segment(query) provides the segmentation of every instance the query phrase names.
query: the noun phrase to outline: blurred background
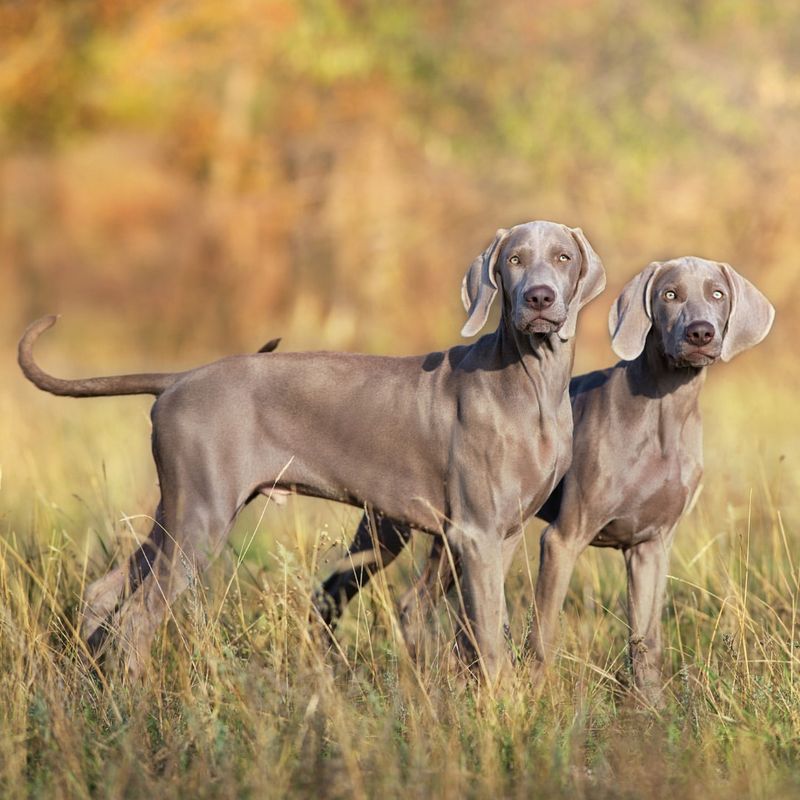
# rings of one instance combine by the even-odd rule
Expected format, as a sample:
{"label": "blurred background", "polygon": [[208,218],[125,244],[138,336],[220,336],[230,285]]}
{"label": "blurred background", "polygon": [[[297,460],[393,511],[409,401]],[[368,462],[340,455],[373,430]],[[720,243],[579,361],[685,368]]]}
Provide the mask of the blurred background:
{"label": "blurred background", "polygon": [[8,356],[26,322],[43,313],[60,312],[65,318],[42,352],[46,364],[76,373],[85,368],[175,367],[254,348],[280,334],[286,349],[326,348],[410,354],[455,343],[463,317],[458,291],[463,270],[499,227],[540,217],[582,227],[606,264],[610,288],[582,320],[578,368],[610,362],[605,319],[614,291],[649,260],[690,253],[730,262],[766,292],[778,308],[778,324],[760,356],[781,361],[800,332],[791,312],[800,300],[800,168],[800,47],[800,4],[766,0],[658,3],[623,0],[457,1],[293,0],[30,2],[0,3],[0,338]]}
{"label": "blurred background", "polygon": [[[730,365],[715,367],[701,401],[706,412],[707,506],[712,517],[751,515],[754,486],[771,521],[780,508],[793,520],[800,508],[781,505],[800,483],[798,393],[800,209],[800,4],[765,0],[667,3],[618,0],[463,1],[293,0],[112,0],[45,2],[0,2],[0,386],[0,489],[7,529],[38,527],[33,509],[58,503],[62,526],[82,542],[86,509],[103,509],[91,524],[103,537],[122,515],[151,509],[155,487],[149,441],[149,397],[72,402],[42,394],[22,378],[14,359],[17,338],[29,320],[48,312],[64,317],[37,349],[42,364],[62,376],[189,367],[234,352],[252,352],[270,337],[283,336],[282,349],[334,349],[406,354],[457,344],[464,313],[459,299],[462,273],[499,227],[543,217],[582,227],[607,266],[609,289],[585,310],[579,325],[576,371],[613,364],[605,320],[613,297],[626,280],[651,260],[691,253],[730,262],[763,290],[779,310],[768,340]],[[317,503],[303,510],[347,539],[354,511]],[[275,511],[269,527],[296,542],[297,518]]]}
{"label": "blurred background", "polygon": [[[800,589],[800,371],[798,365],[800,282],[800,3],[785,0],[113,0],[0,0],[0,796],[18,796],[23,781],[43,797],[110,794],[130,796],[226,796],[221,777],[230,779],[227,795],[283,796],[292,781],[304,796],[395,796],[410,770],[415,783],[405,796],[531,796],[596,797],[734,797],[798,797]],[[778,309],[775,327],[765,342],[732,363],[713,367],[703,394],[706,486],[695,511],[680,526],[670,569],[665,638],[675,725],[653,739],[649,721],[619,728],[611,676],[625,663],[624,568],[618,554],[595,550],[580,559],[567,601],[558,693],[543,695],[538,717],[528,685],[493,718],[441,690],[436,670],[423,692],[410,691],[392,608],[429,551],[424,536],[353,605],[340,629],[357,674],[330,683],[317,651],[306,657],[309,589],[350,539],[359,510],[295,498],[286,509],[255,502],[240,519],[203,605],[187,597],[160,641],[162,678],[144,693],[114,693],[126,714],[119,726],[62,646],[78,613],[84,584],[124,560],[148,529],[158,493],[149,444],[149,397],[74,401],[42,394],[23,379],[15,362],[16,342],[26,323],[45,312],[64,315],[36,352],[43,366],[63,376],[189,367],[283,336],[282,348],[419,354],[460,342],[462,273],[499,228],[540,217],[582,227],[608,269],[608,290],[585,310],[578,325],[577,371],[611,364],[605,317],[617,290],[650,260],[692,254],[729,262],[765,292]],[[531,534],[506,581],[517,642],[528,616],[537,546]],[[360,763],[368,775],[360,793],[343,779]],[[533,765],[512,791],[517,765]]]}

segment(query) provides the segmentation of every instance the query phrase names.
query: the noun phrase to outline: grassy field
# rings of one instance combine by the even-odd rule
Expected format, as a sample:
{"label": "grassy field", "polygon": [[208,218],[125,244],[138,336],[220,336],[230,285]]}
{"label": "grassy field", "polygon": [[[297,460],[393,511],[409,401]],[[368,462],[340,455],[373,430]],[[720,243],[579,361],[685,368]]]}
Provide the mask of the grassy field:
{"label": "grassy field", "polygon": [[[415,667],[404,652],[394,611],[394,601],[424,557],[428,543],[423,538],[348,610],[340,636],[342,653],[323,656],[307,628],[309,590],[350,534],[357,512],[332,504],[292,500],[287,507],[249,509],[203,586],[181,600],[154,647],[151,671],[142,685],[127,689],[114,675],[93,678],[83,664],[74,632],[82,587],[131,550],[135,535],[144,533],[157,494],[149,455],[147,401],[139,399],[72,401],[45,396],[24,384],[6,358],[0,412],[0,788],[1,796],[216,797],[350,796],[463,797],[780,797],[800,793],[800,700],[796,627],[800,546],[798,494],[800,435],[794,425],[797,380],[776,381],[792,364],[765,363],[753,354],[737,365],[715,368],[705,390],[707,472],[703,496],[679,532],[671,569],[666,623],[668,704],[661,714],[638,709],[626,694],[624,573],[618,553],[591,551],[579,563],[563,617],[562,645],[557,663],[544,684],[532,691],[522,668],[496,693],[459,681],[448,658],[453,632],[447,607],[432,630],[424,663]],[[507,587],[517,641],[525,628],[539,525],[534,522],[512,573]]]}

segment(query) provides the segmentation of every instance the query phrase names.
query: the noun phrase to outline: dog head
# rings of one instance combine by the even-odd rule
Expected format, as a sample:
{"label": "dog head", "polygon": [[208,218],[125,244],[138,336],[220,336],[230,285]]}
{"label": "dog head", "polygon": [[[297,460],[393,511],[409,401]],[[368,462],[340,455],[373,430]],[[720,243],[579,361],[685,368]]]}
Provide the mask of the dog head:
{"label": "dog head", "polygon": [[466,274],[462,286],[462,299],[469,316],[462,330],[462,336],[473,336],[485,325],[491,305],[499,291],[503,291],[503,312],[506,322],[525,335],[542,335],[556,333],[565,341],[574,336],[578,311],[605,288],[605,274],[601,261],[580,229],[551,222],[536,221],[497,231],[494,241],[473,261]]}
{"label": "dog head", "polygon": [[628,283],[612,307],[608,318],[614,352],[624,360],[634,360],[642,351],[651,328],[655,333],[659,347],[672,367],[704,367],[718,360],[729,361],[736,355],[763,340],[770,330],[774,317],[774,309],[761,292],[727,264],[694,257],[682,257],[663,262],[653,262]]}

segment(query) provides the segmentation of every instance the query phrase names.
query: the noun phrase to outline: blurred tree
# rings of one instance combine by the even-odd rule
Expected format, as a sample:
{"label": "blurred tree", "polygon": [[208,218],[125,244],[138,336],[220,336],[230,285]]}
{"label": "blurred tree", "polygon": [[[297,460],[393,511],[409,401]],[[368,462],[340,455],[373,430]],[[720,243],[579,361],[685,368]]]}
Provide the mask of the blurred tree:
{"label": "blurred tree", "polygon": [[[176,346],[252,347],[262,335],[291,332],[295,344],[409,350],[452,340],[460,314],[457,288],[462,269],[498,226],[538,216],[583,226],[607,261],[613,288],[648,259],[692,251],[732,261],[788,304],[800,294],[799,274],[785,265],[800,249],[792,208],[800,201],[797,155],[800,84],[796,43],[800,6],[774,1],[656,3],[621,0],[483,3],[474,1],[381,3],[376,0],[81,1],[0,4],[0,212],[1,309],[9,338],[30,315],[52,309],[82,312],[93,326],[114,323],[134,332],[144,348],[166,340]],[[585,322],[601,342],[605,308],[597,307]]]}

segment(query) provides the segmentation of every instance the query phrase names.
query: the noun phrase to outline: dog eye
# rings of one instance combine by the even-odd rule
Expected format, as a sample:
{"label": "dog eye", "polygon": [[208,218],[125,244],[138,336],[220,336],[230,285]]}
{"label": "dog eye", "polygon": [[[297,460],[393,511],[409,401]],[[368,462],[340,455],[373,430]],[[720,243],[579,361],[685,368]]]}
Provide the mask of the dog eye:
{"label": "dog eye", "polygon": [[719,300],[723,299],[724,295],[723,291],[718,290],[714,290],[712,294],[712,298]]}
{"label": "dog eye", "polygon": [[667,300],[674,300],[678,297],[677,296],[676,292],[673,290],[667,290],[664,294],[664,298]]}
{"label": "dog eye", "polygon": [[516,265],[520,264],[520,259],[518,255],[513,255],[508,259],[510,263]]}
{"label": "dog eye", "polygon": [[562,262],[567,262],[571,260],[570,256],[564,253],[563,253],[559,256],[558,260]]}

